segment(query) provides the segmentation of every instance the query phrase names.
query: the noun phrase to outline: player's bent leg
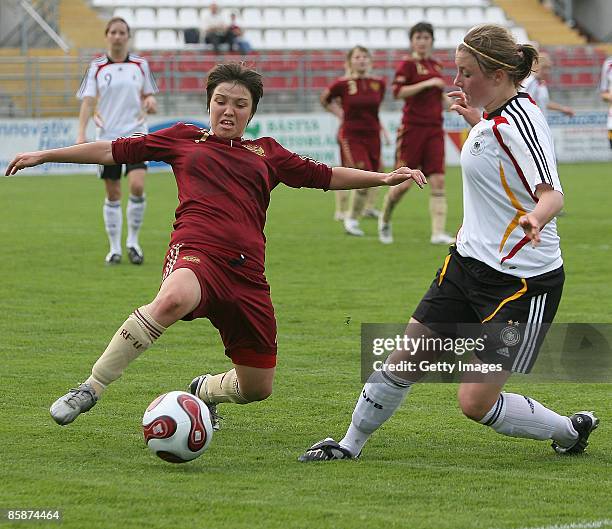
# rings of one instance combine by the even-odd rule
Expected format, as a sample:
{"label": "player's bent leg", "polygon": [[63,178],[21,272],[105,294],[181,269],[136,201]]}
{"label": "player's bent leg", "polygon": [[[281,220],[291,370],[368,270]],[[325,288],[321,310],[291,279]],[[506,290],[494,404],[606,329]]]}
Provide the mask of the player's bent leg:
{"label": "player's bent leg", "polygon": [[147,307],[153,318],[166,328],[191,312],[200,304],[202,294],[200,284],[194,272],[188,268],[178,268],[173,271],[164,281],[157,295],[151,304]]}
{"label": "player's bent leg", "polygon": [[[358,457],[369,438],[381,425],[391,417],[404,401],[414,383],[418,381],[425,373],[406,372],[397,368],[408,360],[417,362],[427,358],[431,360],[427,351],[408,351],[396,350],[387,359],[384,367],[391,365],[393,367],[372,373],[362,390],[353,412],[350,425],[344,437],[337,444],[352,457]],[[329,438],[314,445],[301,457],[300,461],[344,459],[347,457],[340,457],[335,447],[333,439]],[[412,317],[406,329],[406,337],[415,338],[434,336],[433,332]],[[327,443],[331,446],[330,451],[326,454],[322,443]],[[324,450],[323,455],[317,450]],[[334,458],[330,455],[335,453]]]}
{"label": "player's bent leg", "polygon": [[159,324],[151,315],[145,305],[135,310],[127,319],[114,335],[104,352],[93,366],[91,376],[83,383],[55,401],[50,408],[50,412],[54,420],[62,426],[72,422],[82,413],[89,411],[96,403],[107,386],[119,378],[130,363],[151,346],[154,341],[165,331],[165,327]]}
{"label": "player's bent leg", "polygon": [[193,380],[192,384],[198,381],[198,387],[194,388],[197,396],[207,403],[213,404],[226,403],[246,404],[252,402],[264,400],[270,396],[272,392],[275,368],[259,368],[242,365],[234,364],[234,368],[226,372],[215,375],[202,375]]}
{"label": "player's bent leg", "polygon": [[428,175],[428,182],[431,187],[431,192],[429,204],[431,223],[431,244],[443,244],[447,245],[455,242],[455,239],[445,231],[447,214],[447,201],[445,191],[445,175],[441,173]]}
{"label": "player's bent leg", "polygon": [[[474,381],[474,374],[470,374],[471,379],[470,383],[462,382],[459,387],[458,398],[460,406],[464,414],[469,418],[491,428],[500,434],[512,437],[546,440],[551,439],[560,447],[575,447],[581,440],[580,434],[573,424],[571,418],[560,415],[546,407],[531,397],[501,391],[505,382],[510,375],[508,371],[484,375],[481,382]],[[597,426],[593,420],[594,426],[588,430],[582,440],[586,443],[586,439],[590,433]]]}
{"label": "player's bent leg", "polygon": [[244,365],[234,364],[234,368],[237,374],[239,388],[242,396],[249,402],[261,401],[266,399],[272,394],[275,371],[275,367],[269,368],[261,368]]}
{"label": "player's bent leg", "polygon": [[411,181],[408,180],[398,185],[390,188],[383,201],[382,209],[379,217],[378,218],[378,229],[379,241],[384,244],[389,244],[393,243],[393,239],[391,221],[393,211],[403,196],[411,186]]}
{"label": "player's bent leg", "polygon": [[163,333],[167,327],[194,309],[199,303],[201,295],[200,285],[192,270],[183,268],[174,271],[164,282],[160,291],[152,303],[136,309],[116,332],[104,352],[93,366],[91,376],[82,384],[54,402],[50,409],[51,415],[58,424],[64,425],[73,422],[77,416],[93,407],[106,387],[120,377],[129,364],[152,345]]}

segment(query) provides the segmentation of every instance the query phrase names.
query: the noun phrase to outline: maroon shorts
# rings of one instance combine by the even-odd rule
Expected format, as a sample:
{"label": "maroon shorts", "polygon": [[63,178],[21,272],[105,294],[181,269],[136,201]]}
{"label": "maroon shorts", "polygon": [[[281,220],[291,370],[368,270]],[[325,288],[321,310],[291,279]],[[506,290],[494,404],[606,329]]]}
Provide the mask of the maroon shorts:
{"label": "maroon shorts", "polygon": [[426,176],[433,174],[444,174],[445,170],[445,163],[444,146],[445,138],[443,129],[438,126],[415,126],[404,128],[401,125],[397,132],[396,151],[396,167],[405,166],[416,169],[421,169]]}
{"label": "maroon shorts", "polygon": [[276,321],[270,294],[270,288],[263,273],[246,268],[240,259],[211,253],[203,249],[181,244],[175,244],[167,251],[163,272],[163,281],[175,270],[186,267],[194,272],[200,284],[201,290],[201,303],[183,320],[192,320],[198,318],[208,318],[214,326],[218,329],[225,347],[225,354],[236,364],[259,368],[273,368],[276,364]]}
{"label": "maroon shorts", "polygon": [[380,171],[381,153],[381,143],[379,134],[364,133],[363,136],[349,135],[341,130],[338,135],[338,141],[340,148],[341,160],[342,166],[372,171]]}

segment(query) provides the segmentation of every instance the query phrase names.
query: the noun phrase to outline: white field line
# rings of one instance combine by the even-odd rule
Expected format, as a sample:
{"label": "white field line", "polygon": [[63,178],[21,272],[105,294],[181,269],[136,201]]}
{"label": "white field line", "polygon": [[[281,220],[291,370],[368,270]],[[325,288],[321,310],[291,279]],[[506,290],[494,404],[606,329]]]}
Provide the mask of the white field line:
{"label": "white field line", "polygon": [[579,522],[561,525],[557,524],[545,526],[531,527],[522,527],[517,529],[598,529],[603,528],[612,527],[612,519],[603,519],[587,522]]}

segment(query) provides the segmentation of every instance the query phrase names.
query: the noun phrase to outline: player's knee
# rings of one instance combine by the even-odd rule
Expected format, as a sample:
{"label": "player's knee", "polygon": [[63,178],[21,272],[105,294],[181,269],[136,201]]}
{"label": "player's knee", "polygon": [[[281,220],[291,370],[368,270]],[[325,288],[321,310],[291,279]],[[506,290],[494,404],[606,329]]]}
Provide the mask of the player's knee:
{"label": "player's knee", "polygon": [[240,390],[243,397],[250,402],[262,401],[266,399],[271,396],[272,392],[272,382],[268,383],[261,383],[254,385],[248,384],[245,386],[241,385]]}
{"label": "player's knee", "polygon": [[106,193],[108,201],[114,202],[120,200],[121,200],[121,190],[112,188],[111,189],[107,189],[107,193]]}
{"label": "player's knee", "polygon": [[178,319],[184,316],[189,309],[187,307],[187,301],[184,295],[180,291],[169,289],[166,291],[160,292],[154,301],[156,313],[163,315],[163,319],[171,319],[175,318]]}
{"label": "player's knee", "polygon": [[143,196],[144,192],[144,182],[132,182],[130,186],[130,194],[135,197],[139,197]]}
{"label": "player's knee", "polygon": [[487,413],[490,410],[491,406],[476,394],[460,387],[458,395],[458,401],[463,414],[468,418],[475,421],[480,421]]}

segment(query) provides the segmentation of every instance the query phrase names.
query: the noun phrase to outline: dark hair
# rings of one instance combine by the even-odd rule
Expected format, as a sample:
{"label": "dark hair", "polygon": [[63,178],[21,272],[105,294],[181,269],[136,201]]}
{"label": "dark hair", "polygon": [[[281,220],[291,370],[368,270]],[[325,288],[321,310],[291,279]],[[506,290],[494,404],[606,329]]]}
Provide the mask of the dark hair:
{"label": "dark hair", "polygon": [[208,76],[206,85],[207,101],[207,110],[209,110],[212,96],[217,86],[222,83],[227,82],[232,82],[243,85],[250,93],[252,97],[252,108],[251,117],[255,114],[257,107],[259,101],[263,95],[263,82],[262,75],[252,69],[247,67],[242,63],[229,63],[227,64],[219,64],[211,70]]}
{"label": "dark hair", "polygon": [[527,44],[517,44],[512,34],[505,27],[492,24],[486,24],[473,27],[458,46],[457,50],[469,53],[474,57],[482,71],[488,75],[498,70],[504,70],[517,88],[523,80],[531,74],[534,63],[538,61],[538,51],[534,46]]}
{"label": "dark hair", "polygon": [[412,41],[412,37],[417,33],[426,32],[430,34],[433,40],[434,38],[434,32],[432,24],[425,22],[419,22],[411,27],[409,33],[409,37]]}
{"label": "dark hair", "polygon": [[121,23],[125,24],[126,28],[127,28],[128,36],[131,36],[131,30],[129,25],[125,19],[121,17],[112,17],[107,23],[105,30],[105,35],[107,35],[112,25],[117,22],[121,22]]}

